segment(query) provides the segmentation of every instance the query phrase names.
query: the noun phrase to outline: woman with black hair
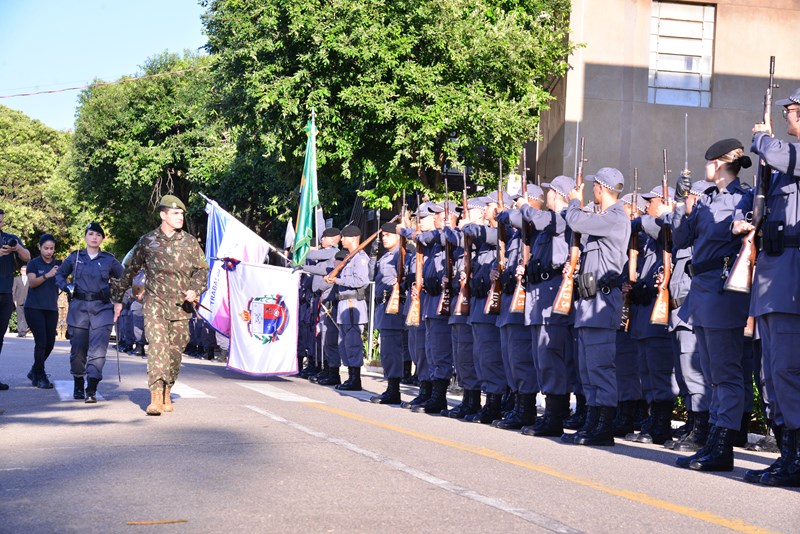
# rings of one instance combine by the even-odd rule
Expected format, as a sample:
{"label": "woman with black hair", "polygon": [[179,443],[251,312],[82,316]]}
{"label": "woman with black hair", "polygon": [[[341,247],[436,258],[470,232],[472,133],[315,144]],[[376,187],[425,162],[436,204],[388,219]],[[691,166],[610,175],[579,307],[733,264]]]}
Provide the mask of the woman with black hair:
{"label": "woman with black hair", "polygon": [[25,305],[25,318],[33,334],[35,342],[34,351],[34,363],[27,376],[31,381],[33,386],[44,389],[52,389],[53,386],[45,372],[45,362],[54,348],[58,318],[58,288],[54,280],[61,262],[54,258],[56,244],[54,236],[44,233],[39,240],[40,255],[29,262],[27,266],[27,274],[29,286],[28,296]]}

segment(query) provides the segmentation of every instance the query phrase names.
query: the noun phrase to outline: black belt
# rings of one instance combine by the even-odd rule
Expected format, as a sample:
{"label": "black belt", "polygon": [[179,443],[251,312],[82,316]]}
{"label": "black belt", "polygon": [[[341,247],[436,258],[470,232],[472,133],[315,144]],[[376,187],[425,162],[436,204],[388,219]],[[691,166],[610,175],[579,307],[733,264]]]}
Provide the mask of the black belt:
{"label": "black belt", "polygon": [[85,292],[75,289],[73,293],[73,298],[75,299],[87,301],[110,301],[109,297],[106,293],[102,292]]}
{"label": "black belt", "polygon": [[692,277],[710,271],[721,270],[726,266],[732,266],[737,256],[727,256],[725,257],[715,258],[700,262],[688,262],[686,268],[686,272]]}
{"label": "black belt", "polygon": [[547,281],[556,276],[563,273],[563,264],[562,266],[555,268],[532,272],[530,278],[532,279],[529,281],[533,284],[536,284]]}
{"label": "black belt", "polygon": [[784,236],[782,241],[784,248],[800,248],[800,236]]}

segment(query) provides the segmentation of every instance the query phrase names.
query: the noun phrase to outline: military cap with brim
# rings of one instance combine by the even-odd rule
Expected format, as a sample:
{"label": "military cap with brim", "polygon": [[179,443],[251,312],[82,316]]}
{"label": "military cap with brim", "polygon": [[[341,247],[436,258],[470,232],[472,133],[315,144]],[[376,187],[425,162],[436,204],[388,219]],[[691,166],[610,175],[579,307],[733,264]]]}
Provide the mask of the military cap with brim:
{"label": "military cap with brim", "polygon": [[[498,203],[498,195],[497,190],[492,190],[486,197],[482,197],[486,203]],[[509,206],[514,203],[514,198],[506,192],[503,192],[503,199],[504,205]]]}
{"label": "military cap with brim", "polygon": [[608,189],[616,192],[620,192],[623,190],[625,181],[623,175],[617,168],[605,167],[600,169],[593,175],[589,175],[585,177],[585,181],[590,182],[597,182]]}
{"label": "military cap with brim", "polygon": [[575,189],[576,185],[574,179],[564,175],[559,175],[549,182],[542,182],[542,188],[549,188],[555,191],[563,197],[566,198],[571,190]]}
{"label": "military cap with brim", "polygon": [[776,104],[780,106],[787,106],[791,104],[800,104],[800,88],[798,88],[786,99],[777,100]]}
{"label": "military cap with brim", "polygon": [[468,209],[480,209],[486,207],[486,203],[483,197],[476,197],[468,199],[467,204]]}
{"label": "military cap with brim", "polygon": [[[637,195],[637,207],[638,211],[642,213],[646,212],[647,208],[647,204],[645,199],[641,195]],[[628,193],[621,198],[622,202],[627,205],[631,205],[633,193]]]}
{"label": "military cap with brim", "polygon": [[87,225],[85,233],[87,233],[91,231],[98,233],[104,238],[105,234],[103,229],[98,222],[92,222]]}
{"label": "military cap with brim", "polygon": [[161,198],[159,204],[159,208],[180,209],[186,212],[186,208],[183,202],[177,197],[173,195],[166,195]]}
{"label": "military cap with brim", "polygon": [[[461,211],[461,207],[459,205],[452,201],[447,201],[446,204],[447,204],[447,208],[451,214],[460,212]],[[443,212],[445,209],[445,203],[444,201],[439,204]]]}
{"label": "military cap with brim", "polygon": [[544,199],[544,193],[543,188],[536,184],[527,184],[527,196],[530,198],[535,198]]}
{"label": "military cap with brim", "polygon": [[422,203],[419,207],[417,211],[417,216],[421,218],[434,215],[434,214],[442,212],[443,208],[437,204],[429,201],[427,201]]}
{"label": "military cap with brim", "polygon": [[667,199],[664,199],[663,192],[663,187],[660,185],[653,187],[650,192],[646,193],[640,194],[640,198],[642,198],[646,200],[650,200],[654,198],[661,198],[665,200],[669,199],[674,198],[675,193],[674,188],[668,187]]}
{"label": "military cap with brim", "polygon": [[391,222],[386,222],[388,223],[384,223],[381,227],[381,231],[384,233],[394,234],[398,234],[398,227],[397,223]]}
{"label": "military cap with brim", "polygon": [[334,237],[339,236],[341,235],[341,231],[340,229],[335,227],[330,227],[332,228],[326,228],[323,232],[321,237]]}
{"label": "military cap with brim", "polygon": [[354,225],[348,225],[343,228],[341,232],[342,237],[361,237],[361,231],[359,227]]}

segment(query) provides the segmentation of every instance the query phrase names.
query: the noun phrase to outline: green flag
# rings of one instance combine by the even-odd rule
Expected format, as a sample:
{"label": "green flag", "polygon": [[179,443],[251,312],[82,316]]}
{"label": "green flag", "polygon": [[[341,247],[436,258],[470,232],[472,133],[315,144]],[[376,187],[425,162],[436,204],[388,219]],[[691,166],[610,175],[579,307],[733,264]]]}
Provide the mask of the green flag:
{"label": "green flag", "polygon": [[315,115],[312,110],[312,117],[306,126],[307,142],[300,194],[300,201],[295,234],[293,259],[296,264],[302,265],[312,243],[315,220],[315,208],[319,203],[317,187],[316,129],[315,124]]}

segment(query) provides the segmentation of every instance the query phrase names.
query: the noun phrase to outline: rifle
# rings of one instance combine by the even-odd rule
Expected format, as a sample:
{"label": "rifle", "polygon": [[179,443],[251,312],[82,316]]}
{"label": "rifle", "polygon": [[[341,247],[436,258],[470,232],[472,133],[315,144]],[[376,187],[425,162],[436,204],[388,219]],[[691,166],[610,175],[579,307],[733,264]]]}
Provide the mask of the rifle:
{"label": "rifle", "polygon": [[[568,315],[572,306],[574,290],[574,278],[580,257],[580,245],[581,237],[579,233],[573,231],[570,250],[569,263],[563,275],[562,282],[553,305],[553,313],[564,315]],[[586,160],[584,158],[584,138],[582,137],[580,143],[580,147],[578,167],[576,177],[576,187],[579,189],[583,181],[583,165]],[[583,197],[580,200],[581,207],[583,207]]]}
{"label": "rifle", "polygon": [[[455,307],[453,311],[454,315],[469,315],[470,311],[470,303],[471,293],[469,284],[471,276],[471,264],[472,238],[465,235],[463,237],[463,270],[466,278],[460,282],[460,287]],[[468,196],[467,187],[467,175],[465,169],[463,175],[462,204],[462,220],[467,220],[469,216]]]}
{"label": "rifle", "polygon": [[[377,237],[381,230],[379,229],[359,244],[358,247],[351,252],[329,273],[324,277],[327,278],[334,279],[357,253],[365,248]],[[400,216],[395,216],[388,222],[395,222]]]}
{"label": "rifle", "polygon": [[[401,235],[399,238],[399,254],[396,269],[396,280],[392,287],[392,291],[386,306],[385,313],[394,315],[399,313],[401,300],[401,287],[405,274],[406,238]],[[406,197],[405,190],[402,191],[402,203],[400,217],[401,222],[405,222],[407,208],[406,205]]]}
{"label": "rifle", "polygon": [[[628,248],[628,278],[631,285],[635,284],[638,278],[638,271],[637,273],[639,251],[638,248],[638,232],[631,232]],[[623,331],[628,332],[630,320],[631,293],[629,291],[623,295],[622,316],[620,327]],[[630,218],[632,222],[638,216],[638,168],[634,168],[633,183],[633,190],[631,198],[631,213]]]}
{"label": "rifle", "polygon": [[[663,250],[662,281],[658,288],[658,293],[650,319],[650,324],[661,325],[669,325],[670,302],[669,287],[672,271],[672,249],[671,229],[668,225],[662,226],[663,242]],[[669,172],[667,164],[667,149],[663,149],[664,173],[662,179],[662,195],[665,202],[669,202],[668,187],[668,174]]]}
{"label": "rifle", "polygon": [[[484,314],[489,315],[498,315],[500,311],[501,297],[503,288],[499,276],[491,285],[484,309]],[[505,259],[505,225],[496,224],[498,235],[498,240],[496,250],[496,268],[501,274],[505,267],[504,263]],[[502,161],[501,159],[497,193],[498,197],[497,204],[497,214],[505,210],[503,195],[502,176]]]}
{"label": "rifle", "polygon": [[[417,327],[420,325],[421,313],[420,293],[422,290],[422,273],[424,258],[421,248],[418,244],[415,253],[416,272],[415,273],[415,291],[412,292],[412,297],[407,315],[405,324],[406,326]],[[417,193],[417,206],[416,229],[415,235],[421,234],[420,217],[420,200],[419,193]]]}
{"label": "rifle", "polygon": [[[451,315],[451,299],[450,284],[453,274],[453,261],[452,246],[449,242],[445,242],[445,276],[449,282],[442,284],[442,288],[437,308],[437,314],[447,316]],[[443,178],[445,189],[444,214],[445,220],[445,224],[449,224],[450,220],[449,197],[448,181],[443,168]]]}
{"label": "rifle", "polygon": [[[760,232],[764,220],[765,210],[765,202],[772,170],[761,158],[759,165],[756,181],[754,198],[750,221],[755,228],[744,236],[738,256],[723,286],[725,290],[746,293],[750,293],[752,285],[758,250],[755,241]],[[774,84],[775,56],[770,56],[769,84],[764,99],[763,122],[770,127],[770,136],[772,129],[771,113],[772,101],[772,89],[778,86]],[[752,318],[748,318],[748,324],[752,324]]]}
{"label": "rifle", "polygon": [[[512,296],[509,313],[525,313],[526,295],[525,286],[526,279],[524,275],[518,275],[514,292]],[[525,267],[530,260],[530,245],[528,241],[527,223],[523,219],[520,231],[520,237],[522,248],[518,265]],[[521,192],[527,202],[527,170],[526,151],[523,147],[522,159],[521,188]]]}

